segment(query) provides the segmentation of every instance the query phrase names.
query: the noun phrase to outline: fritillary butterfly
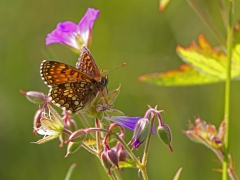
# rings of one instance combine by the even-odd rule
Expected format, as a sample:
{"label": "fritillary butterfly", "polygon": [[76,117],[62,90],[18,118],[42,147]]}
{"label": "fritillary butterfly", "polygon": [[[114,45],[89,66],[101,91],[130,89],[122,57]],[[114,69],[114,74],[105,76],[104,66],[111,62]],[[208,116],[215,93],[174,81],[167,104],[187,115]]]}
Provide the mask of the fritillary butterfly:
{"label": "fritillary butterfly", "polygon": [[66,64],[60,62],[44,60],[40,67],[40,73],[43,80],[45,84],[46,84],[51,88],[48,95],[52,98],[52,102],[56,104],[57,106],[65,108],[70,113],[75,113],[81,110],[95,98],[98,91],[102,91],[103,92],[107,85],[108,81],[107,76],[101,76],[100,72],[90,52],[84,45],[81,50],[81,54],[80,55],[79,60],[76,65],[76,68]]}

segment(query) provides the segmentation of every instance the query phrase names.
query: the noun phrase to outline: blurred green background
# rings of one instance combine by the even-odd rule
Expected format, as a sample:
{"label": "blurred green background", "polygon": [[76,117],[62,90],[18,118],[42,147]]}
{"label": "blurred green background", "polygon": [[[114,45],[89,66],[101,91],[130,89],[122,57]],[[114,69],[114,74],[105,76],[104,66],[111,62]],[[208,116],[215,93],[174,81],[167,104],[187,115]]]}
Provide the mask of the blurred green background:
{"label": "blurred green background", "polygon": [[[48,179],[64,179],[69,166],[76,161],[77,166],[72,179],[108,179],[98,160],[83,149],[65,159],[66,147],[60,148],[58,140],[39,145],[29,143],[39,140],[40,136],[36,136],[32,133],[33,127],[33,118],[38,106],[31,103],[19,92],[20,88],[27,91],[34,90],[48,93],[48,88],[41,79],[39,73],[40,62],[45,59],[57,60],[74,66],[79,56],[67,48],[58,44],[45,46],[45,36],[56,28],[57,23],[69,20],[78,23],[89,6],[100,10],[100,14],[93,27],[93,38],[91,51],[99,67],[103,69],[112,69],[124,62],[128,65],[111,73],[109,79],[109,90],[116,88],[121,84],[121,92],[115,104],[116,108],[131,116],[142,116],[147,109],[147,104],[164,109],[163,120],[172,128],[174,152],[170,152],[167,146],[160,142],[156,135],[152,138],[147,171],[151,180],[166,179],[172,179],[179,168],[184,167],[180,179],[192,179],[196,180],[211,179],[221,179],[221,173],[212,170],[221,168],[216,156],[208,149],[198,144],[193,143],[181,132],[187,128],[188,122],[199,116],[204,120],[218,126],[223,118],[224,88],[224,83],[200,86],[180,87],[159,87],[150,84],[138,82],[137,78],[141,75],[156,72],[164,72],[171,69],[176,69],[183,63],[175,51],[176,45],[188,46],[193,40],[197,40],[198,34],[203,33],[213,46],[218,46],[218,42],[211,32],[194,12],[185,0],[172,0],[164,12],[160,13],[158,9],[159,2],[146,0],[140,1],[134,0],[108,1],[90,0],[86,1],[80,0],[65,1],[61,0],[47,0],[35,1],[30,0],[12,1],[0,0],[0,53],[1,57],[0,74],[0,114],[0,179],[33,179],[37,180]],[[232,83],[230,137],[230,150],[236,163],[236,173],[240,176],[239,128],[240,84],[237,80]],[[221,33],[226,35],[216,1],[198,0],[199,3],[214,22]],[[126,169],[121,173],[124,179],[139,179],[135,169]],[[235,15],[235,22],[240,16],[240,1],[236,0]],[[143,146],[134,151],[141,157]],[[128,136],[125,138],[130,140],[132,132],[127,131]],[[55,54],[53,59],[47,54]]]}

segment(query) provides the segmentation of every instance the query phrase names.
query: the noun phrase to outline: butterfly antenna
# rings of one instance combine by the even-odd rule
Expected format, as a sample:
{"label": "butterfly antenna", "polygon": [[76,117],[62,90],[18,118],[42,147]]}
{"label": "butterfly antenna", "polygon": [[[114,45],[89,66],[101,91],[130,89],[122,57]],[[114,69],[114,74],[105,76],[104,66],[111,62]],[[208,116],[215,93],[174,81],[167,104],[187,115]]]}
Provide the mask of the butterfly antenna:
{"label": "butterfly antenna", "polygon": [[126,63],[124,63],[119,66],[109,71],[106,75],[106,76],[111,72],[126,65]]}

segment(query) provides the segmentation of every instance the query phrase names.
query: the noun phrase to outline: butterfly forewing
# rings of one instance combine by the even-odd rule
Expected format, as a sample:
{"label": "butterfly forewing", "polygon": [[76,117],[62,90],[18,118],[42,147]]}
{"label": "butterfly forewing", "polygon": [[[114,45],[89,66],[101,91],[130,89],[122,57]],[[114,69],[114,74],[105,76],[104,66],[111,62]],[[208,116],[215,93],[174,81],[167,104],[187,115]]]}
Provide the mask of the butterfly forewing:
{"label": "butterfly forewing", "polygon": [[91,82],[91,77],[88,75],[87,74],[83,73],[75,68],[66,64],[54,61],[50,61],[44,60],[41,65],[40,72],[42,78],[47,85],[52,86],[64,83],[71,82],[81,81],[86,82]]}
{"label": "butterfly forewing", "polygon": [[94,78],[99,78],[101,77],[100,72],[89,50],[84,46],[83,46],[81,50],[81,52],[78,62],[76,64],[76,68],[85,73],[89,75]]}
{"label": "butterfly forewing", "polygon": [[44,60],[41,65],[40,69],[40,73],[42,78],[47,85],[51,88],[48,95],[52,98],[52,102],[59,106],[67,109],[71,113],[77,112],[81,110],[89,103],[95,98],[98,91],[102,91],[102,93],[105,88],[107,84],[100,80],[107,80],[101,76],[99,70],[94,61],[88,49],[84,45],[81,52],[79,63],[78,61],[76,68],[60,62]]}

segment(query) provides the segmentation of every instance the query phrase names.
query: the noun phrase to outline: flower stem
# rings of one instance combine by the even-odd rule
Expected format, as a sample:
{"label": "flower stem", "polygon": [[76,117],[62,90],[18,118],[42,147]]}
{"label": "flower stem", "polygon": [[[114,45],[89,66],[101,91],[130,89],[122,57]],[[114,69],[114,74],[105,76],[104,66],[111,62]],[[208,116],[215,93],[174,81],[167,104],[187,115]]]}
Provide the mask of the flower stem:
{"label": "flower stem", "polygon": [[122,178],[118,170],[115,168],[115,170],[114,168],[112,172],[117,180],[122,180]]}
{"label": "flower stem", "polygon": [[82,147],[88,151],[88,152],[92,153],[92,154],[97,156],[98,152],[97,154],[97,151],[94,150],[90,147],[84,143],[82,143]]}
{"label": "flower stem", "polygon": [[125,142],[125,141],[120,138],[117,134],[115,134],[115,138],[122,144],[124,148],[128,153],[128,154],[132,159],[136,165],[137,167],[141,168],[142,166],[138,159],[131,150]]}
{"label": "flower stem", "polygon": [[[146,169],[147,160],[149,151],[151,138],[152,134],[152,130],[151,130],[148,135],[145,143],[144,154],[143,153],[142,163],[143,169],[141,170],[142,174],[144,180],[147,180],[148,178],[147,174]],[[151,123],[150,127],[153,127],[154,122],[154,118],[155,117],[151,118]]]}
{"label": "flower stem", "polygon": [[[101,143],[101,135],[99,131],[96,131],[96,145],[99,158],[102,150]],[[96,117],[95,120],[95,126],[96,128],[100,128],[100,123],[98,119]]]}
{"label": "flower stem", "polygon": [[190,4],[193,9],[199,16],[203,21],[212,31],[217,38],[220,43],[225,47],[226,46],[225,44],[225,40],[224,38],[215,26],[203,11],[200,7],[195,1],[196,0],[187,0],[189,4]]}
{"label": "flower stem", "polygon": [[229,144],[229,123],[230,97],[231,71],[231,67],[232,49],[232,42],[233,24],[233,14],[234,0],[229,0],[229,18],[228,27],[227,46],[227,53],[228,51],[227,58],[227,72],[226,76],[225,93],[225,103],[224,114],[224,118],[226,125],[226,129],[224,141],[224,156],[222,168],[222,180],[227,180],[228,168],[228,162]]}

